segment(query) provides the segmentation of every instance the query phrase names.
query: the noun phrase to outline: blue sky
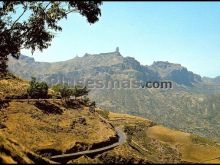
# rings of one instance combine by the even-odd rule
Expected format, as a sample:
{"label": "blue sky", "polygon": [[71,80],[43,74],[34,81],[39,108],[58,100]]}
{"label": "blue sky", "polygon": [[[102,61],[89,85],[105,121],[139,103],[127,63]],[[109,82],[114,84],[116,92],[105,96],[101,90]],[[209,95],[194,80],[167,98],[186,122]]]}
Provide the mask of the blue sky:
{"label": "blue sky", "polygon": [[[63,28],[62,32],[57,33],[50,47],[42,52],[36,51],[33,56],[36,61],[44,61],[51,62],[67,60],[73,58],[77,55],[82,57],[86,52],[91,54],[114,51],[117,46],[120,48],[120,51],[123,56],[130,56],[136,58],[142,65],[150,65],[155,61],[167,61],[175,63],[179,63],[195,73],[205,76],[214,77],[220,75],[220,2],[104,2],[101,7],[102,15],[99,21],[94,24],[90,25],[84,17],[76,13],[69,15],[68,19],[60,22]],[[22,54],[32,56],[29,50],[22,50]]]}

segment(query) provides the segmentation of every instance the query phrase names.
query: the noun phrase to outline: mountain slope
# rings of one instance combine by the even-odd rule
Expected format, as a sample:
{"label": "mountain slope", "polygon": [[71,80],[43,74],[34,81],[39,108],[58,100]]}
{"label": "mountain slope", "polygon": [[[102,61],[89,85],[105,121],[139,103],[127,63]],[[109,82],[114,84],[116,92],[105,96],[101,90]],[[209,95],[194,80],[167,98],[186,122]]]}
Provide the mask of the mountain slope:
{"label": "mountain slope", "polygon": [[174,64],[167,62],[157,61],[159,62],[155,62],[150,66],[155,69],[154,70],[159,72],[162,78],[169,80],[172,80],[179,84],[190,85],[195,82],[201,82],[201,76],[198,75],[193,73],[193,72],[187,70],[187,68],[183,67],[179,64]]}
{"label": "mountain slope", "polygon": [[[85,155],[67,160],[60,160],[60,162],[67,163],[123,163],[186,163],[212,162],[219,163],[220,146],[216,143],[208,139],[195,135],[166,128],[146,119],[139,117],[126,114],[110,113],[99,108],[95,108],[95,113],[90,112],[87,106],[79,102],[78,107],[74,108],[67,107],[61,100],[27,100],[11,99],[6,106],[0,106],[0,150],[1,148],[0,159],[0,163],[55,163],[49,160],[51,156],[64,153],[73,153],[107,146],[112,143],[114,144],[117,139],[116,132],[112,126],[122,128],[127,137],[124,143],[117,146],[106,151],[90,155]],[[7,79],[11,84],[10,88],[4,88],[4,94],[16,95],[20,92],[13,93],[13,87],[17,88],[28,82],[16,78]],[[51,105],[56,108],[51,109]],[[106,118],[105,121],[101,118]],[[21,93],[25,91],[21,90]]]}
{"label": "mountain slope", "polygon": [[40,62],[35,62],[33,58],[22,56],[20,60],[10,59],[9,68],[12,72],[26,79],[30,79],[31,76],[35,76],[39,79],[45,81],[51,85],[66,82],[74,85],[79,80],[101,80],[105,83],[109,81],[124,80],[143,82],[150,81],[171,81],[173,85],[173,89],[148,89],[144,88],[136,89],[126,89],[122,88],[116,89],[92,89],[89,96],[98,103],[96,104],[101,107],[115,112],[126,113],[145,117],[171,128],[177,128],[191,133],[195,133],[203,136],[212,138],[216,140],[220,140],[219,115],[219,110],[220,106],[219,102],[220,92],[220,86],[212,79],[206,79],[188,70],[179,64],[175,64],[167,62],[158,61],[149,66],[141,65],[138,61],[131,57],[123,57],[118,50],[113,52],[96,54],[86,54],[82,57],[78,57],[65,61],[52,63]]}

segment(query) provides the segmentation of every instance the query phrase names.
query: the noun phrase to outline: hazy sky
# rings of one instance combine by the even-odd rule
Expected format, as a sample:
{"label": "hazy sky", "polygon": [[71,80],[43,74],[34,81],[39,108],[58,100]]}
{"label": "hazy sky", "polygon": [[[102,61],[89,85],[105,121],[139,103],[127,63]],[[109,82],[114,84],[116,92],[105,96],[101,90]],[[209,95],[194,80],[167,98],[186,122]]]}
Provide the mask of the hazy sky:
{"label": "hazy sky", "polygon": [[[131,56],[138,60],[141,64],[150,65],[155,61],[167,61],[175,63],[179,63],[186,67],[190,70],[203,76],[215,77],[220,74],[220,2],[104,2],[101,7],[102,15],[99,21],[91,25],[87,22],[85,18],[76,13],[69,16],[68,20],[63,20],[59,23],[63,26],[63,31],[58,33],[52,42],[52,46],[42,52],[35,52],[34,57],[36,61],[45,61],[50,62],[67,60],[77,56],[83,56],[86,52],[91,54],[114,51],[117,46],[120,48],[120,51],[123,56]],[[22,53],[31,56],[31,52],[23,49]]]}

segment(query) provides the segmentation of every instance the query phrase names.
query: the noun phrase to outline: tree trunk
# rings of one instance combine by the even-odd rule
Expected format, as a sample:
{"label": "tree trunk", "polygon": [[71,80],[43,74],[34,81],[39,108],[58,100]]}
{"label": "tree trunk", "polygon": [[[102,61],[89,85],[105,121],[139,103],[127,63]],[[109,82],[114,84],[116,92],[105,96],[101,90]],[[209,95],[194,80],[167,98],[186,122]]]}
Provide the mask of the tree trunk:
{"label": "tree trunk", "polygon": [[7,72],[7,65],[8,57],[6,56],[0,55],[0,72],[1,76],[5,76]]}

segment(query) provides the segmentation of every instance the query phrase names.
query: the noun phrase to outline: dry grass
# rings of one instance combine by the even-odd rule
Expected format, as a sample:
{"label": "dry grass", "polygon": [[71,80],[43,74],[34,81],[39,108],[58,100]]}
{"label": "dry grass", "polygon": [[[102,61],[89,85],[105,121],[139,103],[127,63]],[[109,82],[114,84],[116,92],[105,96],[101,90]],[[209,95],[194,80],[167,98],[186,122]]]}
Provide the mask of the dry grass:
{"label": "dry grass", "polygon": [[126,144],[122,145],[121,145],[115,148],[114,149],[102,154],[99,158],[104,164],[137,164],[145,164],[150,162],[144,157],[138,153],[133,150],[132,149],[131,147]]}
{"label": "dry grass", "polygon": [[[0,122],[4,124],[6,128],[0,130],[0,132],[10,138],[15,140],[29,150],[35,151],[45,149],[52,149],[58,151],[65,152],[73,147],[78,143],[84,144],[88,146],[94,143],[105,141],[111,136],[115,136],[115,132],[112,128],[101,121],[96,115],[89,112],[87,107],[79,109],[67,109],[63,110],[62,114],[48,114],[34,106],[34,103],[27,103],[11,102],[8,107],[0,111]],[[134,134],[132,138],[139,146],[142,146],[146,153],[155,153],[149,149],[153,149],[159,153],[160,147],[168,153],[161,152],[159,155],[161,158],[161,163],[169,162],[168,158],[176,156],[174,150],[169,150],[173,147],[178,149],[182,156],[181,158],[183,162],[188,162],[199,163],[197,162],[219,163],[220,147],[213,143],[209,143],[205,140],[184,132],[169,129],[159,125],[153,126],[151,121],[143,118],[124,114],[119,114],[110,112],[108,116],[110,121],[117,126],[141,126],[141,130],[145,131],[141,137],[137,137]],[[70,161],[69,163],[97,163],[120,162],[139,162],[143,161],[150,162],[158,161],[155,157],[156,155],[150,155],[146,156],[132,148],[127,143],[117,147],[94,158],[85,157],[81,157],[75,160]],[[2,153],[0,156],[1,162],[13,163],[14,158],[9,155]],[[19,153],[15,152],[14,155],[21,155],[23,161],[30,163],[32,160],[23,153]],[[85,118],[85,123],[77,123],[79,118]],[[154,143],[156,148],[151,148]],[[3,144],[11,145],[11,144],[3,142]],[[156,141],[149,140],[154,138]],[[19,152],[24,150],[19,149]],[[162,154],[167,154],[167,157]],[[10,147],[15,151],[13,147]],[[149,143],[154,142],[153,144]]]}
{"label": "dry grass", "polygon": [[152,121],[149,120],[141,117],[129,115],[127,114],[123,114],[110,112],[108,116],[109,117],[109,121],[110,121],[116,125],[134,125],[140,123],[142,123],[148,125],[152,124]]}
{"label": "dry grass", "polygon": [[[47,114],[37,108],[32,104],[15,102],[11,102],[7,108],[0,111],[0,120],[6,127],[5,129],[1,129],[0,132],[2,132],[6,135],[17,140],[21,144],[25,146],[31,150],[52,149],[64,152],[68,150],[74,146],[78,142],[84,143],[89,145],[91,144],[108,140],[108,138],[115,135],[114,130],[107,125],[102,122],[96,115],[89,113],[87,108],[81,109],[65,109],[61,115],[55,114]],[[76,121],[81,117],[85,118],[86,124],[77,123],[73,125],[74,121]]]}
{"label": "dry grass", "polygon": [[12,164],[19,163],[23,164],[23,163],[27,164],[39,162],[42,163],[55,163],[47,159],[43,158],[28,150],[23,146],[19,144],[14,140],[10,139],[4,135],[0,133],[0,163],[7,164]]}
{"label": "dry grass", "polygon": [[93,159],[89,157],[85,156],[82,156],[74,160],[69,161],[67,164],[98,164],[103,163],[97,158],[95,158]]}
{"label": "dry grass", "polygon": [[139,117],[125,114],[121,114],[113,113],[110,112],[109,117],[110,121],[115,125],[120,126],[124,126],[126,134],[127,134],[127,142],[125,145],[117,147],[113,151],[109,151],[110,155],[114,155],[119,156],[123,159],[123,158],[129,160],[133,158],[134,163],[135,162],[142,161],[150,163],[178,163],[178,156],[179,156],[175,149],[173,149],[170,147],[158,141],[155,141],[145,135],[145,130],[149,127],[154,126],[152,125],[156,124],[149,120]]}
{"label": "dry grass", "polygon": [[208,160],[210,161],[205,161],[202,163],[211,164],[219,164],[220,160],[220,158],[216,158],[218,159]]}
{"label": "dry grass", "polygon": [[[33,102],[29,103],[25,102],[10,102],[8,107],[0,110],[0,123],[6,127],[0,129],[0,162],[5,163],[22,163],[49,162],[49,160],[43,158],[30,151],[51,150],[63,153],[68,151],[75,152],[72,150],[84,150],[89,148],[94,143],[106,141],[111,137],[115,136],[115,132],[111,127],[100,120],[96,115],[89,112],[87,107],[75,109],[66,109],[61,106],[61,102],[54,103],[62,110],[62,114],[50,113],[46,113],[35,106]],[[135,129],[135,133],[130,138],[137,146],[143,150],[142,153],[127,143],[117,147],[94,158],[83,156],[68,163],[107,163],[111,162],[116,163],[135,162],[137,163],[142,161],[151,162],[157,162],[162,163],[179,161],[170,159],[171,158],[179,158],[179,152],[182,154],[181,158],[183,162],[204,163],[220,163],[220,147],[207,139],[179,131],[169,129],[162,126],[157,126],[151,121],[140,117],[123,114],[111,113],[104,113],[111,122],[116,126],[128,126]],[[11,78],[0,80],[0,94],[7,95],[20,95],[26,93],[28,82],[17,78]],[[178,152],[175,151],[177,147]]]}
{"label": "dry grass", "polygon": [[[215,143],[210,143],[203,141],[203,143],[199,144],[200,143],[195,143],[195,137],[190,134],[182,132],[169,129],[162,126],[155,126],[148,129],[146,135],[152,138],[160,140],[162,142],[173,145],[177,146],[179,150],[182,155],[182,160],[184,161],[197,163],[195,162],[204,162],[210,160],[211,160],[220,156],[220,146],[213,144]],[[215,159],[216,162],[220,163],[220,160]]]}
{"label": "dry grass", "polygon": [[1,95],[5,95],[3,96],[10,95],[21,95],[26,93],[28,86],[29,86],[28,81],[25,81],[18,78],[11,78],[7,79],[0,79],[0,91]]}
{"label": "dry grass", "polygon": [[[157,142],[158,147],[166,146],[167,145],[171,147],[172,148],[176,148],[181,155],[181,161],[197,163],[199,162],[203,163],[205,162],[216,163],[220,163],[220,159],[217,157],[220,157],[220,146],[217,145],[213,142],[208,139],[203,138],[198,136],[183,132],[175,130],[170,129],[159,125],[153,126],[151,121],[140,117],[128,115],[126,114],[119,114],[110,112],[109,116],[109,120],[111,120],[114,124],[119,125],[123,125],[136,126],[141,124],[139,123],[143,123],[140,125],[147,127],[143,130],[146,130],[145,134],[142,135],[147,137],[141,137],[139,138],[135,136],[137,135],[132,135],[132,139],[136,139],[138,143],[138,145],[147,146],[153,141],[151,139],[153,139],[159,142]],[[148,127],[147,129],[148,125],[152,125],[149,128]],[[143,148],[148,150],[151,148]],[[125,149],[124,153],[128,152]],[[144,141],[147,139],[149,139],[150,140]]]}

